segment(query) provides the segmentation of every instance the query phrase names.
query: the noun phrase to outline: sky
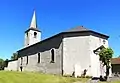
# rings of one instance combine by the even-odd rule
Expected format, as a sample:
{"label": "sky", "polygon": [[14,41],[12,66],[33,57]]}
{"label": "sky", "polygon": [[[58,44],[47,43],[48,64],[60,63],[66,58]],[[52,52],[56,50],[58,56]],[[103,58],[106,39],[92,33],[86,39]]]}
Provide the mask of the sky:
{"label": "sky", "polygon": [[13,53],[17,51],[24,46],[24,31],[28,29],[30,24],[34,9],[36,12],[38,27],[42,32],[42,39],[45,39],[60,32],[67,30],[73,27],[80,26],[82,25],[83,26],[89,29],[91,29],[98,32],[106,34],[110,36],[109,40],[109,44],[110,46],[114,51],[114,57],[116,57],[120,55],[120,4],[120,0],[0,0],[0,47],[0,58],[7,59],[9,59]]}

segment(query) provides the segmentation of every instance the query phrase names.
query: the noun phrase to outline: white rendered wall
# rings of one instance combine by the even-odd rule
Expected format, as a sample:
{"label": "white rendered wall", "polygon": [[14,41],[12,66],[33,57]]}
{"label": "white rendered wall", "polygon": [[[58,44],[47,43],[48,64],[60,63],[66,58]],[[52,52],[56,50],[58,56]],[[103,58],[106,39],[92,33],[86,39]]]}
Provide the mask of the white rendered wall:
{"label": "white rendered wall", "polygon": [[18,69],[18,60],[14,61],[12,61],[8,63],[8,67],[5,68],[5,70],[12,71],[17,71]]}
{"label": "white rendered wall", "polygon": [[[38,42],[41,41],[41,32],[31,30],[28,32],[28,37],[26,32],[25,34],[25,47],[28,46],[29,46]],[[37,34],[37,36],[38,37],[34,38],[34,32],[38,33]]]}
{"label": "white rendered wall", "polygon": [[[92,76],[97,77],[99,77],[101,75],[105,75],[105,68],[100,66],[99,55],[94,54],[93,50],[94,50],[101,46],[102,45],[105,45],[103,46],[108,47],[108,41],[105,39],[97,37],[91,35],[90,38],[90,51],[91,61],[92,65],[91,63],[91,68]],[[106,41],[105,44],[103,42],[104,39]]]}
{"label": "white rendered wall", "polygon": [[72,74],[75,69],[75,65],[79,66],[81,74],[83,73],[84,69],[87,69],[87,75],[91,76],[91,68],[90,70],[91,61],[90,63],[91,58],[90,60],[89,45],[89,36],[78,36],[76,37],[67,37],[63,39],[63,70],[64,74],[67,74],[72,75]]}

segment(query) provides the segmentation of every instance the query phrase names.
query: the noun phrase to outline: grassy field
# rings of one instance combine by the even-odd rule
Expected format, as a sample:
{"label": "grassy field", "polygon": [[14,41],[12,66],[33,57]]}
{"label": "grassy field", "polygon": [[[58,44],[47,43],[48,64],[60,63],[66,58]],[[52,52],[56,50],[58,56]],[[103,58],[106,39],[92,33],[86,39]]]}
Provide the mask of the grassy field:
{"label": "grassy field", "polygon": [[72,83],[77,81],[81,81],[81,83],[87,83],[85,82],[89,79],[85,78],[78,78],[64,77],[51,75],[43,74],[34,73],[26,72],[15,72],[11,71],[13,72],[9,71],[0,71],[0,83]]}
{"label": "grassy field", "polygon": [[[0,71],[0,83],[75,83],[73,82],[80,83],[86,83],[88,80],[88,78],[79,78],[65,77],[58,76],[45,74],[36,73],[28,72],[20,72],[6,71]],[[101,83],[120,83],[120,81],[115,81],[113,82],[98,82]]]}

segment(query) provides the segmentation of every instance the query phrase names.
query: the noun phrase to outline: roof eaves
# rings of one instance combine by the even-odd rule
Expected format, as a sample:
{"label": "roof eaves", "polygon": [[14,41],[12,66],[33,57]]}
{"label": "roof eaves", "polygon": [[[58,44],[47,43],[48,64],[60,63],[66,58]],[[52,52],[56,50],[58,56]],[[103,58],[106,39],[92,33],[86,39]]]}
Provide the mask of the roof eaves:
{"label": "roof eaves", "polygon": [[109,36],[104,34],[99,33],[95,31],[90,30],[88,31],[99,35],[104,36],[108,38],[109,38]]}
{"label": "roof eaves", "polygon": [[40,43],[42,43],[50,39],[58,36],[64,33],[62,31],[61,33],[54,35],[50,37],[39,42],[29,46],[21,49],[16,52],[19,52],[28,48]]}
{"label": "roof eaves", "polygon": [[36,28],[30,28],[24,32],[26,33],[31,30],[37,31],[40,32],[42,32]]}
{"label": "roof eaves", "polygon": [[52,36],[39,42],[25,48],[23,48],[17,51],[18,52],[28,48],[33,46],[39,43],[41,43],[55,37],[60,35],[70,33],[83,32],[90,32],[104,36],[108,38],[110,37],[108,36],[103,34],[90,30],[83,30],[85,31],[80,31],[68,32],[62,32]]}

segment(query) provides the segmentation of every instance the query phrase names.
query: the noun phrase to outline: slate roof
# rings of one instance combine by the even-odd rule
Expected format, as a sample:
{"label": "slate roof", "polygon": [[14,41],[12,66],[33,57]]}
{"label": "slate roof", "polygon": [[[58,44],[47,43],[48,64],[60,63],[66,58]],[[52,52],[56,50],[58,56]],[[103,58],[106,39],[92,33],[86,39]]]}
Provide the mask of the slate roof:
{"label": "slate roof", "polygon": [[120,64],[120,58],[112,58],[111,60],[111,64]]}
{"label": "slate roof", "polygon": [[16,60],[8,60],[8,62],[10,62],[18,60],[19,59],[14,59]]}
{"label": "slate roof", "polygon": [[109,36],[104,34],[100,33],[97,32],[84,27],[85,26],[78,26],[76,27],[75,27],[63,32],[64,33],[68,33],[81,32],[91,32],[99,35],[104,36],[108,38],[109,38]]}
{"label": "slate roof", "polygon": [[79,26],[72,28],[64,32],[72,32],[85,31],[90,31],[90,30],[82,26]]}
{"label": "slate roof", "polygon": [[[36,44],[41,43],[55,37],[61,35],[69,33],[77,33],[88,32],[96,34],[104,37],[108,38],[110,37],[104,34],[99,33],[92,30],[90,30],[82,26],[77,26],[79,27],[75,27],[63,32],[57,34],[52,36],[53,37],[50,37],[39,42],[25,48],[21,49],[16,52],[19,52],[20,51],[28,48],[35,45]],[[27,32],[27,31],[26,30],[26,32]]]}

